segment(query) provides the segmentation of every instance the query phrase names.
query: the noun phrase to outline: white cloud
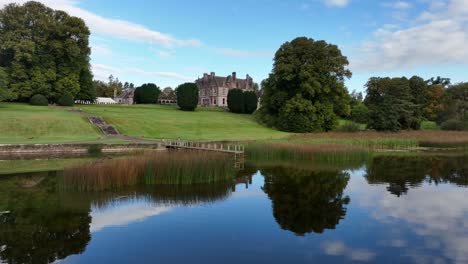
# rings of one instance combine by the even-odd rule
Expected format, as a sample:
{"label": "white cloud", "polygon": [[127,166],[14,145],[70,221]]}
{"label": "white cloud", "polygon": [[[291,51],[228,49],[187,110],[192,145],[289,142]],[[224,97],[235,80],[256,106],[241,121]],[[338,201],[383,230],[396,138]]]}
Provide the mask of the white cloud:
{"label": "white cloud", "polygon": [[383,3],[383,6],[396,9],[408,9],[412,7],[412,4],[408,2],[404,1],[398,1],[394,2],[389,2]]}
{"label": "white cloud", "polygon": [[125,71],[136,74],[148,76],[154,76],[164,78],[179,80],[186,81],[193,81],[196,79],[193,77],[191,77],[183,75],[178,73],[172,72],[149,71],[141,70],[143,69],[133,68],[126,68]]}
{"label": "white cloud", "polygon": [[109,55],[113,52],[106,46],[100,45],[94,45],[90,48],[92,48],[92,54],[97,55]]}
{"label": "white cloud", "polygon": [[158,51],[158,55],[162,58],[168,58],[172,57],[174,53],[170,51],[164,51],[160,50],[162,51]]}
{"label": "white cloud", "polygon": [[123,74],[135,75],[146,76],[151,76],[170,79],[176,80],[189,81],[193,81],[197,78],[188,76],[174,72],[156,71],[147,71],[142,69],[130,67],[120,68],[115,67],[108,65],[92,63],[92,69],[95,77],[100,80],[107,80],[108,76],[112,75]]}
{"label": "white cloud", "polygon": [[[398,197],[388,192],[386,185],[377,185],[369,187],[369,185],[361,174],[365,172],[359,172],[349,181],[347,191],[352,195],[356,193],[354,201],[355,205],[368,210],[371,217],[380,222],[389,226],[396,226],[397,231],[387,237],[389,241],[383,241],[378,244],[401,248],[401,255],[407,255],[415,259],[417,263],[438,263],[428,258],[426,250],[441,250],[442,256],[452,263],[468,263],[468,204],[466,200],[466,188],[443,185],[425,185],[421,188],[413,188],[403,197]],[[424,241],[424,245],[420,247],[407,247],[408,243],[398,236],[403,235],[399,227],[406,226]]]}
{"label": "white cloud", "polygon": [[347,6],[350,2],[350,0],[322,0],[325,5],[332,7],[343,7]]}
{"label": "white cloud", "polygon": [[[161,45],[167,47],[181,46],[196,47],[202,46],[201,40],[193,39],[179,39],[167,34],[153,30],[143,25],[123,20],[103,17],[78,7],[77,1],[69,0],[38,0],[51,8],[62,10],[67,12],[71,15],[79,17],[85,21],[92,33],[96,33],[131,41],[137,41]],[[0,0],[0,6],[3,6],[9,3],[15,2],[21,5],[29,0]]]}
{"label": "white cloud", "polygon": [[135,197],[121,201],[116,200],[104,208],[93,208],[91,213],[92,221],[90,225],[90,232],[94,233],[109,227],[126,226],[132,223],[142,221],[147,218],[152,217],[171,211],[173,208],[169,206],[156,206],[146,199]]}
{"label": "white cloud", "polygon": [[244,58],[260,57],[264,57],[273,56],[267,52],[257,52],[244,50],[240,50],[231,48],[217,48],[213,50],[219,54],[231,57]]}
{"label": "white cloud", "polygon": [[333,256],[344,256],[354,261],[371,261],[375,258],[377,254],[367,249],[353,248],[346,246],[343,242],[339,241],[326,241],[321,244],[322,249],[324,250],[325,254]]}
{"label": "white cloud", "polygon": [[468,0],[450,0],[443,10],[433,11],[430,9],[424,12],[413,22],[413,26],[407,27],[403,29],[390,29],[387,27],[383,27],[374,32],[374,36],[373,40],[364,43],[353,56],[350,56],[351,70],[358,71],[391,70],[431,65],[458,64],[466,64],[468,61],[468,50],[465,45],[468,41]]}

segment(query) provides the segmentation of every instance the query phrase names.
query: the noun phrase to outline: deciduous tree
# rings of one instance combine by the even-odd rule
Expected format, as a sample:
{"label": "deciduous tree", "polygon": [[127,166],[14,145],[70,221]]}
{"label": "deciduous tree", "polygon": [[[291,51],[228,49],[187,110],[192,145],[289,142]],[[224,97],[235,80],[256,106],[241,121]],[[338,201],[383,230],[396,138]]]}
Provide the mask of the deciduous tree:
{"label": "deciduous tree", "polygon": [[66,92],[71,93],[74,97],[80,90],[80,72],[90,67],[89,62],[90,49],[89,44],[89,30],[82,19],[70,16],[65,12],[51,9],[38,2],[30,1],[22,5],[14,4],[6,5],[0,12],[0,67],[5,67],[9,78],[9,93],[14,100],[27,101],[32,95],[40,93],[52,100],[56,100]]}
{"label": "deciduous tree", "polygon": [[[263,94],[262,99],[262,108],[259,112],[260,119],[268,125],[277,127],[283,130],[297,132],[328,131],[337,125],[337,115],[349,115],[349,96],[344,84],[344,80],[351,77],[352,73],[347,69],[348,61],[337,46],[323,41],[317,41],[304,37],[300,37],[282,45],[275,55],[273,69],[268,79],[262,83]],[[299,125],[295,122],[305,122]]]}

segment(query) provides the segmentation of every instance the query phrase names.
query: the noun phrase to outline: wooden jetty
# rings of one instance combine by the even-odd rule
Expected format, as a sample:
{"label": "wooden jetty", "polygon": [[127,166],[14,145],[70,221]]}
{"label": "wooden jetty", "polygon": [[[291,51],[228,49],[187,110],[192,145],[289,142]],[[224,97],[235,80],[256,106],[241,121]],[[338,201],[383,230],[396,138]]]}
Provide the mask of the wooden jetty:
{"label": "wooden jetty", "polygon": [[207,151],[211,151],[228,153],[239,154],[243,154],[245,150],[244,146],[242,145],[215,143],[191,142],[185,141],[164,141],[163,144],[167,147],[165,148],[186,149],[200,150]]}
{"label": "wooden jetty", "polygon": [[232,144],[212,143],[202,142],[176,141],[163,141],[162,145],[169,149],[182,149],[204,151],[208,151],[219,152],[229,154],[234,154],[235,167],[238,169],[244,169],[244,155],[245,149],[244,145]]}

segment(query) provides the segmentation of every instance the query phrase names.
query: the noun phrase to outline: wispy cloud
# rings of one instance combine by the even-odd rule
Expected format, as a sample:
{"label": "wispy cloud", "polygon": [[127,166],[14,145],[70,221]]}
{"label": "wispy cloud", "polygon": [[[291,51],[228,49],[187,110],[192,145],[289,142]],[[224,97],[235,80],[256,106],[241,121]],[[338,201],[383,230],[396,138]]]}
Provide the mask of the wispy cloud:
{"label": "wispy cloud", "polygon": [[112,54],[112,52],[107,46],[101,45],[93,45],[92,48],[92,54],[97,55],[108,55]]}
{"label": "wispy cloud", "polygon": [[468,49],[466,49],[466,43],[468,43],[468,0],[452,0],[447,2],[444,9],[438,10],[434,10],[430,9],[420,14],[411,26],[401,29],[395,28],[393,29],[385,26],[374,32],[374,39],[361,45],[356,53],[351,56],[351,69],[357,71],[372,71],[378,68],[382,70],[391,70],[431,65],[463,64],[467,64],[468,60]]}
{"label": "wispy cloud", "polygon": [[[149,28],[143,25],[123,20],[104,17],[86,10],[80,8],[77,1],[71,0],[38,0],[41,2],[52,8],[65,11],[74,16],[82,18],[86,23],[92,32],[130,41],[147,42],[145,43],[157,44],[166,47],[199,47],[203,45],[201,41],[197,39],[180,39],[168,34],[163,33]],[[9,3],[14,3],[23,4],[29,0],[0,0],[0,6],[3,6]]]}
{"label": "wispy cloud", "polygon": [[323,3],[328,6],[333,7],[345,7],[349,4],[351,0],[322,0]]}
{"label": "wispy cloud", "polygon": [[190,76],[186,76],[186,75],[174,72],[158,71],[149,71],[134,67],[129,67],[119,68],[108,65],[102,64],[92,63],[93,72],[96,78],[100,80],[106,80],[111,75],[115,76],[121,74],[126,74],[144,76],[149,76],[162,78],[183,81],[193,81],[197,78]]}
{"label": "wispy cloud", "polygon": [[412,4],[408,2],[404,1],[397,1],[395,2],[386,2],[382,4],[385,7],[387,7],[395,9],[408,9],[412,7]]}
{"label": "wispy cloud", "polygon": [[193,81],[196,79],[193,77],[191,77],[183,75],[178,73],[172,72],[149,71],[147,71],[137,68],[126,68],[125,71],[136,74],[148,76],[153,76],[157,77],[166,78],[184,81]]}
{"label": "wispy cloud", "polygon": [[219,54],[231,57],[244,58],[261,57],[265,57],[272,56],[269,52],[255,51],[241,50],[230,48],[215,48],[214,51]]}

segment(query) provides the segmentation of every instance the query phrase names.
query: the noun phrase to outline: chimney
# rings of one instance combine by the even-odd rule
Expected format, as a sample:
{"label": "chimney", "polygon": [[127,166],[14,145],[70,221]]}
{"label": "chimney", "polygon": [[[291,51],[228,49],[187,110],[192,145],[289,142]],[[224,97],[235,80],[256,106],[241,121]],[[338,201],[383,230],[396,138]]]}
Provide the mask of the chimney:
{"label": "chimney", "polygon": [[232,76],[233,81],[236,81],[236,72],[234,72],[233,71]]}
{"label": "chimney", "polygon": [[211,72],[211,77],[215,77],[215,72]]}

